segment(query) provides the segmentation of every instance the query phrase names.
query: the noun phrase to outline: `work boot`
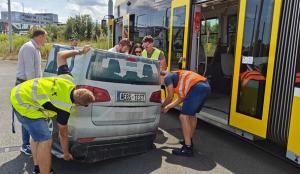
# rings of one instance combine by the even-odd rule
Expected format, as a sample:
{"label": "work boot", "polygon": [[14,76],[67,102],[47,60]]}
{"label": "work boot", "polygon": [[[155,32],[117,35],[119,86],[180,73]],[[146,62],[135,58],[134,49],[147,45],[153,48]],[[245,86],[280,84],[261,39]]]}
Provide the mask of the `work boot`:
{"label": "work boot", "polygon": [[[179,142],[181,145],[185,145],[185,140],[184,139],[180,139]],[[193,140],[191,138],[191,145],[193,148]]]}
{"label": "work boot", "polygon": [[172,154],[180,156],[189,156],[189,157],[193,156],[193,149],[190,145],[189,147],[185,145],[184,145],[180,148],[179,148],[172,150]]}

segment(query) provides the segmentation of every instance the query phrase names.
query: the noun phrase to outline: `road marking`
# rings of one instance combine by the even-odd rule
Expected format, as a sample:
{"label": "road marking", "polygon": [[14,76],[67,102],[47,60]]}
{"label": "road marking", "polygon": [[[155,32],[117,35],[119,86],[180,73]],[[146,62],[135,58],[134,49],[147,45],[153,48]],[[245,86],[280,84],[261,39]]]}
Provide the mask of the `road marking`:
{"label": "road marking", "polygon": [[20,146],[14,146],[10,147],[0,148],[0,153],[4,153],[11,152],[20,151]]}

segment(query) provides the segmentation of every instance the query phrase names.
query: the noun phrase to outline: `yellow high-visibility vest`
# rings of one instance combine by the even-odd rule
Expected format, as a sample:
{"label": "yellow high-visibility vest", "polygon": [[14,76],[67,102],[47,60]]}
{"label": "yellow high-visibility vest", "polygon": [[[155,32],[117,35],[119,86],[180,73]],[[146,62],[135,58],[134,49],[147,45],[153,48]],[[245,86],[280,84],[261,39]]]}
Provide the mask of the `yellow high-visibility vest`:
{"label": "yellow high-visibility vest", "polygon": [[24,82],[14,87],[11,91],[10,99],[12,104],[16,111],[20,113],[20,115],[33,119],[52,117],[57,114],[53,111],[47,110],[43,108],[43,104],[47,102],[51,103],[56,107],[69,113],[72,106],[72,102],[70,96],[72,91],[75,87],[73,77],[69,75],[63,74],[65,75],[61,75],[54,77],[49,77],[32,79]]}
{"label": "yellow high-visibility vest", "polygon": [[[159,49],[155,48],[153,48],[154,50],[153,54],[151,55],[151,59],[159,60],[159,56],[161,52]],[[148,55],[146,50],[143,50],[142,55],[141,53],[142,57],[148,58]]]}

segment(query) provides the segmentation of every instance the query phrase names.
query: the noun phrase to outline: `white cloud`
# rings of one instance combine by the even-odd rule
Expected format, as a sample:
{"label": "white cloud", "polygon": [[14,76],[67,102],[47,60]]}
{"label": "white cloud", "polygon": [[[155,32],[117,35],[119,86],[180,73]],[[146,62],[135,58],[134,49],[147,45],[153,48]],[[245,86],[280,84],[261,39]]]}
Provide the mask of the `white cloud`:
{"label": "white cloud", "polygon": [[[14,11],[23,12],[23,8],[22,3],[18,2],[11,2],[11,11]],[[41,11],[35,10],[32,8],[30,8],[24,7],[24,12],[27,13],[38,13]],[[8,7],[7,2],[5,3],[0,3],[0,10],[3,11],[8,11]]]}
{"label": "white cloud", "polygon": [[104,15],[107,15],[108,7],[106,6],[95,5],[91,5],[81,6],[82,5],[68,3],[66,7],[65,8],[68,12],[70,15],[70,16],[74,17],[76,15],[82,15],[87,14],[91,16],[94,21],[98,20],[98,21],[102,19]]}

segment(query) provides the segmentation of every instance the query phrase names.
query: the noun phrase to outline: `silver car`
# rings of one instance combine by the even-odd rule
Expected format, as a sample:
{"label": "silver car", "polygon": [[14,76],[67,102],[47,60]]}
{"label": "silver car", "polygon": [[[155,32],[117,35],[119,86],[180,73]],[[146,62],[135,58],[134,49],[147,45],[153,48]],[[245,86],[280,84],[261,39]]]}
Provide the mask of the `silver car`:
{"label": "silver car", "polygon": [[[154,60],[124,54],[108,52],[103,50],[94,49],[89,51],[86,55],[80,55],[68,59],[68,64],[76,84],[76,88],[85,88],[91,90],[94,94],[96,101],[87,107],[73,105],[68,123],[69,127],[69,144],[70,152],[76,160],[84,162],[94,162],[106,159],[133,154],[146,152],[155,147],[152,141],[155,139],[160,118],[161,94],[159,62]],[[43,76],[55,76],[57,72],[56,60],[57,52],[62,50],[77,49],[73,47],[58,45],[53,45]],[[59,134],[55,116],[49,122],[49,129],[52,131],[53,141],[52,153],[58,157],[62,157],[62,151],[59,140]]]}

